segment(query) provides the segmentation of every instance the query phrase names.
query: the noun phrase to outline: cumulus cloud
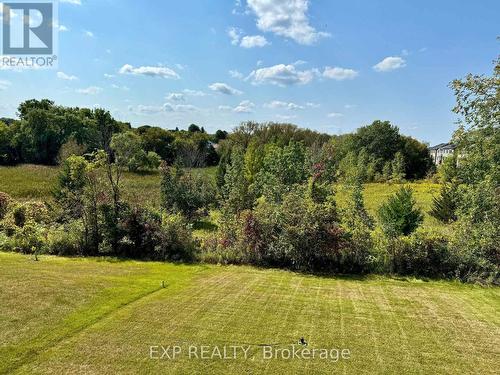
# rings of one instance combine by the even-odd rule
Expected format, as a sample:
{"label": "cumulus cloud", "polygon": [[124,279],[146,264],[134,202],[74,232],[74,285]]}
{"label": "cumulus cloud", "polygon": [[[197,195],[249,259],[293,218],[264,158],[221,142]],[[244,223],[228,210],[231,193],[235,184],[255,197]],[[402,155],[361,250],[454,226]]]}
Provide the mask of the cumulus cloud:
{"label": "cumulus cloud", "polygon": [[166,99],[172,101],[184,101],[185,99],[185,95],[182,93],[169,93],[168,95],[167,93]]}
{"label": "cumulus cloud", "polygon": [[129,111],[137,114],[144,115],[151,115],[169,112],[189,112],[196,111],[199,109],[193,105],[177,104],[166,103],[161,106],[141,105],[135,106],[129,106]]}
{"label": "cumulus cloud", "polygon": [[248,7],[257,17],[257,27],[264,32],[272,32],[276,34],[293,40],[300,44],[309,45],[317,42],[320,38],[330,36],[329,33],[317,31],[314,27],[310,25],[307,13],[309,4],[309,0],[248,0]]}
{"label": "cumulus cloud", "polygon": [[206,96],[207,94],[202,91],[197,90],[185,89],[183,91],[185,95],[199,97]]}
{"label": "cumulus cloud", "polygon": [[321,105],[318,103],[311,102],[307,102],[306,105],[306,107],[311,108],[319,108]]}
{"label": "cumulus cloud", "polygon": [[94,33],[90,31],[86,30],[85,32],[84,30],[84,35],[90,38],[93,38],[94,37]]}
{"label": "cumulus cloud", "polygon": [[244,36],[243,30],[235,27],[231,27],[227,29],[227,33],[231,41],[231,45],[240,46],[244,48],[248,48],[263,47],[269,44],[268,40],[264,36],[258,35],[249,36],[249,35]]}
{"label": "cumulus cloud", "polygon": [[161,66],[145,66],[135,67],[129,64],[125,64],[119,71],[120,74],[143,75],[151,77],[160,77],[170,79],[180,79],[179,75],[173,70],[167,67]]}
{"label": "cumulus cloud", "polygon": [[244,75],[240,72],[236,70],[230,70],[229,73],[232,78],[241,79],[245,78],[244,77]]}
{"label": "cumulus cloud", "polygon": [[275,100],[268,103],[265,103],[264,106],[265,108],[276,109],[280,109],[295,110],[304,109],[304,106],[291,102],[287,102]]}
{"label": "cumulus cloud", "polygon": [[353,79],[357,77],[359,74],[358,72],[352,69],[348,69],[339,67],[325,67],[324,71],[323,72],[323,77],[340,81],[343,80]]}
{"label": "cumulus cloud", "polygon": [[373,66],[373,69],[378,72],[386,72],[402,68],[406,66],[406,62],[403,58],[396,56],[391,56],[384,58],[382,61],[377,64]]}
{"label": "cumulus cloud", "polygon": [[227,29],[227,33],[229,37],[231,40],[231,44],[236,45],[238,45],[240,42],[241,37],[243,33],[242,30],[234,27],[231,27]]}
{"label": "cumulus cloud", "polygon": [[263,47],[269,44],[269,43],[265,37],[258,35],[254,35],[256,36],[245,36],[241,39],[240,46],[244,48],[248,48]]}
{"label": "cumulus cloud", "polygon": [[165,103],[163,107],[166,112],[189,112],[196,111],[199,109],[195,106],[186,104],[177,104]]}
{"label": "cumulus cloud", "polygon": [[76,5],[81,5],[81,0],[60,0],[60,3],[66,3]]}
{"label": "cumulus cloud", "polygon": [[81,94],[88,95],[96,95],[102,92],[102,88],[95,86],[90,86],[90,87],[82,89],[77,89],[76,92]]}
{"label": "cumulus cloud", "polygon": [[255,104],[252,102],[248,100],[243,100],[245,101],[241,101],[239,105],[234,108],[233,111],[236,113],[251,113],[255,107]]}
{"label": "cumulus cloud", "polygon": [[326,117],[333,118],[343,117],[343,114],[341,113],[336,112],[332,112],[326,115],[328,116]]}
{"label": "cumulus cloud", "polygon": [[69,75],[61,71],[59,71],[58,73],[57,71],[57,76],[59,79],[71,81],[78,80],[78,77],[77,77],[73,75]]}
{"label": "cumulus cloud", "polygon": [[272,84],[284,87],[297,84],[303,85],[311,82],[317,73],[317,70],[300,70],[296,69],[295,65],[289,64],[287,65],[283,64],[279,64],[269,67],[261,68],[253,71],[248,78],[252,79],[254,84]]}
{"label": "cumulus cloud", "polygon": [[210,85],[209,84],[209,88],[213,91],[214,91],[227,95],[239,95],[243,93],[243,92],[232,87],[224,83],[217,82]]}
{"label": "cumulus cloud", "polygon": [[221,111],[227,112],[244,113],[252,113],[255,107],[255,104],[249,100],[242,100],[238,105],[234,107],[227,105],[219,105],[218,108]]}

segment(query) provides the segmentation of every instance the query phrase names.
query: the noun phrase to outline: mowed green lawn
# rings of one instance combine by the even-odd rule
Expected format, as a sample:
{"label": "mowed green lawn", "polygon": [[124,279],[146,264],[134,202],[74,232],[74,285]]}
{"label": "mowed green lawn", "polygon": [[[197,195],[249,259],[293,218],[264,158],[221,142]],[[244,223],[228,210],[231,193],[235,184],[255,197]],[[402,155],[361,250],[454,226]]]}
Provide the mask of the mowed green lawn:
{"label": "mowed green lawn", "polygon": [[[14,167],[0,167],[0,190],[9,194],[13,197],[20,200],[39,199],[51,199],[51,193],[57,181],[58,167],[52,167],[33,165],[21,165]],[[140,174],[126,173],[123,180],[124,195],[127,200],[158,207],[160,196],[159,190],[160,184],[160,177],[158,173]],[[425,213],[425,219],[424,226],[429,227],[442,227],[442,224],[427,214],[432,205],[432,198],[439,193],[439,185],[426,182],[409,183],[414,190],[417,203]],[[371,214],[375,216],[380,205],[386,201],[388,197],[397,191],[401,185],[397,184],[369,183],[365,185],[364,195],[366,207]],[[191,169],[192,173],[205,175],[215,179],[216,167],[209,168]],[[345,199],[346,195],[339,187],[337,194],[340,206]]]}
{"label": "mowed green lawn", "polygon": [[[409,280],[372,277],[361,279],[316,277],[275,270],[262,270],[249,267],[225,267],[95,259],[62,258],[42,256],[39,263],[19,254],[0,253],[0,373],[46,374],[51,373],[113,374],[122,373],[209,374],[232,373],[306,374],[415,373],[497,373],[500,359],[500,289],[447,282]],[[302,336],[309,341],[308,349],[349,349],[349,359],[263,359],[262,345],[270,345],[276,350],[288,348]],[[241,355],[236,359],[189,359],[187,347],[212,346],[250,346],[248,359]],[[177,345],[184,349],[176,359],[150,359],[151,345],[165,347]]]}

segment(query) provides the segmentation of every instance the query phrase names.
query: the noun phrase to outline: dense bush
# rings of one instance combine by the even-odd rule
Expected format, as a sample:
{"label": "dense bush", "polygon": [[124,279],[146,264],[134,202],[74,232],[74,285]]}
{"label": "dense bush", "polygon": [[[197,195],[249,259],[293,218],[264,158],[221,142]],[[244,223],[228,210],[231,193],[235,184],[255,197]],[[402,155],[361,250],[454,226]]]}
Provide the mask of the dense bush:
{"label": "dense bush", "polygon": [[[204,259],[222,259],[226,261],[247,262],[255,264],[311,271],[345,271],[351,268],[349,256],[350,249],[346,246],[346,239],[338,221],[337,212],[332,197],[321,203],[314,202],[306,192],[306,186],[297,186],[284,195],[281,202],[268,201],[265,197],[259,199],[256,207],[253,211],[247,210],[233,217],[225,219],[217,235],[218,241],[211,240],[205,241],[205,253],[210,254]],[[226,258],[233,255],[233,259]]]}
{"label": "dense bush", "polygon": [[12,198],[6,193],[2,192],[0,192],[0,220],[2,220],[7,213],[9,208],[10,203],[12,202]]}
{"label": "dense bush", "polygon": [[214,184],[206,178],[202,176],[193,175],[176,166],[169,166],[164,163],[161,168],[161,173],[162,177],[160,189],[161,189],[161,207],[170,213],[180,213],[185,216],[190,220],[193,220],[201,215],[206,214],[208,209],[216,197]]}
{"label": "dense bush", "polygon": [[392,272],[403,275],[410,275],[428,277],[436,277],[449,278],[455,276],[455,271],[457,268],[458,257],[450,251],[447,239],[441,236],[437,236],[421,232],[417,232],[412,235],[407,237],[401,237],[391,240],[389,252],[392,257]]}
{"label": "dense bush", "polygon": [[395,237],[401,235],[408,235],[415,231],[423,221],[423,215],[420,209],[416,206],[416,202],[413,196],[411,188],[403,186],[380,207],[378,214],[383,229],[386,234],[391,237]]}

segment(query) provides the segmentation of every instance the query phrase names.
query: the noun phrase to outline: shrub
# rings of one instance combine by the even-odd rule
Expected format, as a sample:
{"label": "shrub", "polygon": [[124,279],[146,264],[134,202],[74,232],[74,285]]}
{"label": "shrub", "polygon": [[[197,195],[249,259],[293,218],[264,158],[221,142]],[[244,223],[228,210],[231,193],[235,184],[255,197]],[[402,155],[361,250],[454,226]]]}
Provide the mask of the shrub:
{"label": "shrub", "polygon": [[47,233],[46,229],[42,226],[32,221],[30,221],[25,223],[21,228],[17,230],[13,236],[11,245],[15,251],[21,252],[25,254],[37,254],[45,252],[47,248],[47,239],[46,235]]}
{"label": "shrub", "polygon": [[392,261],[392,270],[390,271],[403,275],[410,275],[428,277],[441,277],[448,278],[453,277],[457,266],[457,257],[450,251],[447,239],[441,236],[432,235],[422,232],[418,232],[406,237],[401,237],[390,241]]}
{"label": "shrub", "polygon": [[83,254],[83,249],[84,245],[83,240],[83,225],[80,221],[76,220],[67,224],[51,229],[47,233],[47,253],[54,255],[79,255]]}
{"label": "shrub", "polygon": [[172,214],[179,213],[185,216],[191,221],[201,214],[205,214],[209,207],[214,202],[215,194],[215,189],[212,183],[207,178],[200,176],[192,175],[175,166],[170,167],[163,163],[161,170],[162,177],[161,184],[161,204],[163,209]]}
{"label": "shrub", "polygon": [[193,239],[191,226],[185,218],[178,214],[174,215],[163,215],[161,224],[162,232],[162,238],[155,250],[156,255],[156,259],[162,260],[185,261],[191,261],[195,259],[198,247],[196,241]]}
{"label": "shrub", "polygon": [[442,222],[448,223],[457,219],[456,213],[457,205],[457,190],[455,185],[450,185],[444,184],[441,189],[439,197],[433,197],[433,204],[432,208],[429,213],[429,214],[437,219]]}
{"label": "shrub", "polygon": [[408,235],[415,231],[423,221],[423,215],[420,209],[416,207],[416,202],[413,196],[413,191],[410,187],[402,186],[395,194],[389,198],[387,202],[381,206],[378,212],[382,227],[387,236],[394,237],[401,235]]}
{"label": "shrub", "polygon": [[307,186],[297,186],[283,196],[281,202],[268,201],[264,198],[259,199],[255,210],[246,210],[223,221],[218,234],[218,242],[208,240],[208,248],[204,250],[212,259],[216,257],[214,253],[218,251],[219,259],[224,259],[226,254],[231,255],[232,259],[261,265],[283,267],[300,270],[313,271],[336,270],[343,270],[347,269],[343,263],[345,258],[343,251],[345,239],[337,221],[337,215],[335,206],[331,196],[325,203],[315,203],[307,193]]}
{"label": "shrub", "polygon": [[7,193],[1,192],[0,193],[0,220],[2,220],[5,216],[7,213],[9,209],[9,205],[11,204],[12,200],[12,199]]}
{"label": "shrub", "polygon": [[346,234],[347,241],[345,250],[343,251],[344,257],[343,263],[348,272],[367,272],[372,261],[373,243],[371,236],[371,232],[373,228],[373,220],[365,208],[362,192],[363,192],[363,187],[359,182],[352,187],[351,195],[346,207],[341,210],[341,225]]}

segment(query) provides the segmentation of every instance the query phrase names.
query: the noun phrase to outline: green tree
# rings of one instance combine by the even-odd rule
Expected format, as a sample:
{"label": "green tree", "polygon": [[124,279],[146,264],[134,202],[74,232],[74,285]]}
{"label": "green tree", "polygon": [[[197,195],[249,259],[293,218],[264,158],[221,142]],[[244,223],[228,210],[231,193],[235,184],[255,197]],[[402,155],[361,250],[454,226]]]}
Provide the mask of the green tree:
{"label": "green tree", "polygon": [[433,198],[433,204],[432,208],[429,213],[430,215],[443,222],[448,223],[456,220],[457,218],[456,214],[457,206],[457,187],[452,184],[444,184],[441,188],[439,196]]}
{"label": "green tree", "polygon": [[398,151],[395,155],[393,160],[391,164],[391,180],[399,183],[403,181],[405,177],[405,162],[404,157],[402,153]]}
{"label": "green tree", "polygon": [[390,237],[396,237],[402,235],[408,235],[415,231],[423,221],[423,215],[420,209],[417,207],[416,202],[413,196],[413,190],[409,187],[403,186],[380,207],[378,214],[384,232]]}

